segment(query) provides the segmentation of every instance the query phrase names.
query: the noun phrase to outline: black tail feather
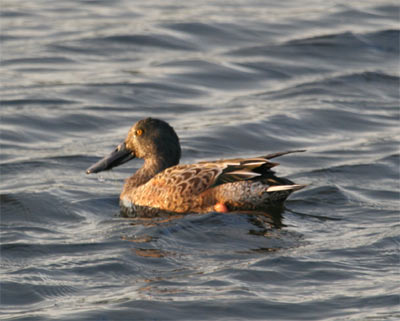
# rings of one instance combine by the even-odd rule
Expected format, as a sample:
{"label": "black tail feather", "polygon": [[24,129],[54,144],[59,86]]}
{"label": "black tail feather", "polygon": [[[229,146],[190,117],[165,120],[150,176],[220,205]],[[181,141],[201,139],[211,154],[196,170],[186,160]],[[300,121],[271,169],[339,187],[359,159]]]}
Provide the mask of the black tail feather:
{"label": "black tail feather", "polygon": [[300,152],[304,152],[307,150],[292,150],[290,151],[280,152],[269,154],[265,156],[263,156],[264,158],[269,159],[270,159],[282,156],[287,154]]}

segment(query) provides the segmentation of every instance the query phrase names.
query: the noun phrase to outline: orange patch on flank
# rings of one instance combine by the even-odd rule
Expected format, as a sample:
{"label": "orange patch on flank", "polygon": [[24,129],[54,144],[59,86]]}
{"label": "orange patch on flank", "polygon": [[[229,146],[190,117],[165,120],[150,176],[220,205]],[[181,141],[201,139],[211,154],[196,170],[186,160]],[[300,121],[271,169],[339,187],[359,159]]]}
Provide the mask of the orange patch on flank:
{"label": "orange patch on flank", "polygon": [[228,209],[226,205],[222,203],[218,203],[214,205],[214,210],[217,212],[223,213],[227,213],[228,211]]}

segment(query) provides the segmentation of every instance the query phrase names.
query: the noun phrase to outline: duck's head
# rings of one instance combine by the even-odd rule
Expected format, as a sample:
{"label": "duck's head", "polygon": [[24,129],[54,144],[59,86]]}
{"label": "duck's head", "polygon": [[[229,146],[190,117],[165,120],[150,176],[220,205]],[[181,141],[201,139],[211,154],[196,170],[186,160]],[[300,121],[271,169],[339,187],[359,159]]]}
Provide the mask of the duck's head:
{"label": "duck's head", "polygon": [[105,157],[90,167],[86,171],[87,174],[101,172],[123,164],[134,158],[142,158],[146,160],[152,161],[166,168],[178,164],[181,154],[179,139],[173,128],[167,122],[157,119],[151,118],[147,118],[139,121],[131,127],[127,136],[123,143],[119,144],[115,150],[109,155]]}

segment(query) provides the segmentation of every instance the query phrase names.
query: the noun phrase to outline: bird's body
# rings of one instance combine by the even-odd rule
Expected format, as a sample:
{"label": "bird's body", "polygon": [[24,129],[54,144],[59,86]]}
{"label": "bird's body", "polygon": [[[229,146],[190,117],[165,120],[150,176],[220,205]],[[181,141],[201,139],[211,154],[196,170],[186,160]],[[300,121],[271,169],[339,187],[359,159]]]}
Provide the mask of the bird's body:
{"label": "bird's body", "polygon": [[120,144],[114,152],[88,169],[86,173],[91,173],[109,169],[136,157],[144,158],[145,162],[142,168],[126,180],[120,198],[120,204],[123,212],[131,215],[152,216],[161,211],[180,213],[201,213],[215,211],[223,212],[230,211],[256,211],[272,205],[282,203],[293,191],[303,188],[305,185],[298,185],[285,178],[277,178],[271,168],[279,164],[269,161],[269,159],[297,151],[290,151],[252,158],[242,158],[178,165],[180,156],[180,147],[179,140],[173,128],[163,121],[151,118],[147,118],[136,123],[130,130],[124,143]]}

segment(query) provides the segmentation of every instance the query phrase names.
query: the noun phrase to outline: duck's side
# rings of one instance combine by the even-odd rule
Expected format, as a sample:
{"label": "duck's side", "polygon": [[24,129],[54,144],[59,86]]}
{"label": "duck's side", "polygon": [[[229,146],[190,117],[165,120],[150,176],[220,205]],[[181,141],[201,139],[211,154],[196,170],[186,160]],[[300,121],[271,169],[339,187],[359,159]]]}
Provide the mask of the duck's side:
{"label": "duck's side", "polygon": [[300,185],[294,184],[289,187],[287,186],[281,190],[273,190],[277,187],[273,187],[269,192],[265,187],[265,185],[260,182],[243,181],[222,185],[211,189],[199,195],[184,199],[169,195],[167,199],[163,199],[151,197],[149,202],[142,197],[133,201],[128,197],[120,197],[120,205],[122,213],[127,216],[142,216],[149,217],[156,216],[162,213],[178,213],[182,214],[191,213],[226,212],[237,211],[263,211],[271,207],[282,204],[292,192],[304,188],[305,185]]}
{"label": "duck's side", "polygon": [[269,169],[279,164],[270,162],[265,156],[256,158],[224,160],[215,162],[206,162],[194,164],[173,166],[157,174],[147,182],[139,186],[135,186],[135,175],[126,181],[120,197],[120,203],[125,212],[130,209],[134,211],[144,212],[154,208],[164,211],[178,213],[201,213],[215,211],[256,210],[283,202],[293,191],[301,189],[305,185],[298,185],[285,178],[279,178]]}

